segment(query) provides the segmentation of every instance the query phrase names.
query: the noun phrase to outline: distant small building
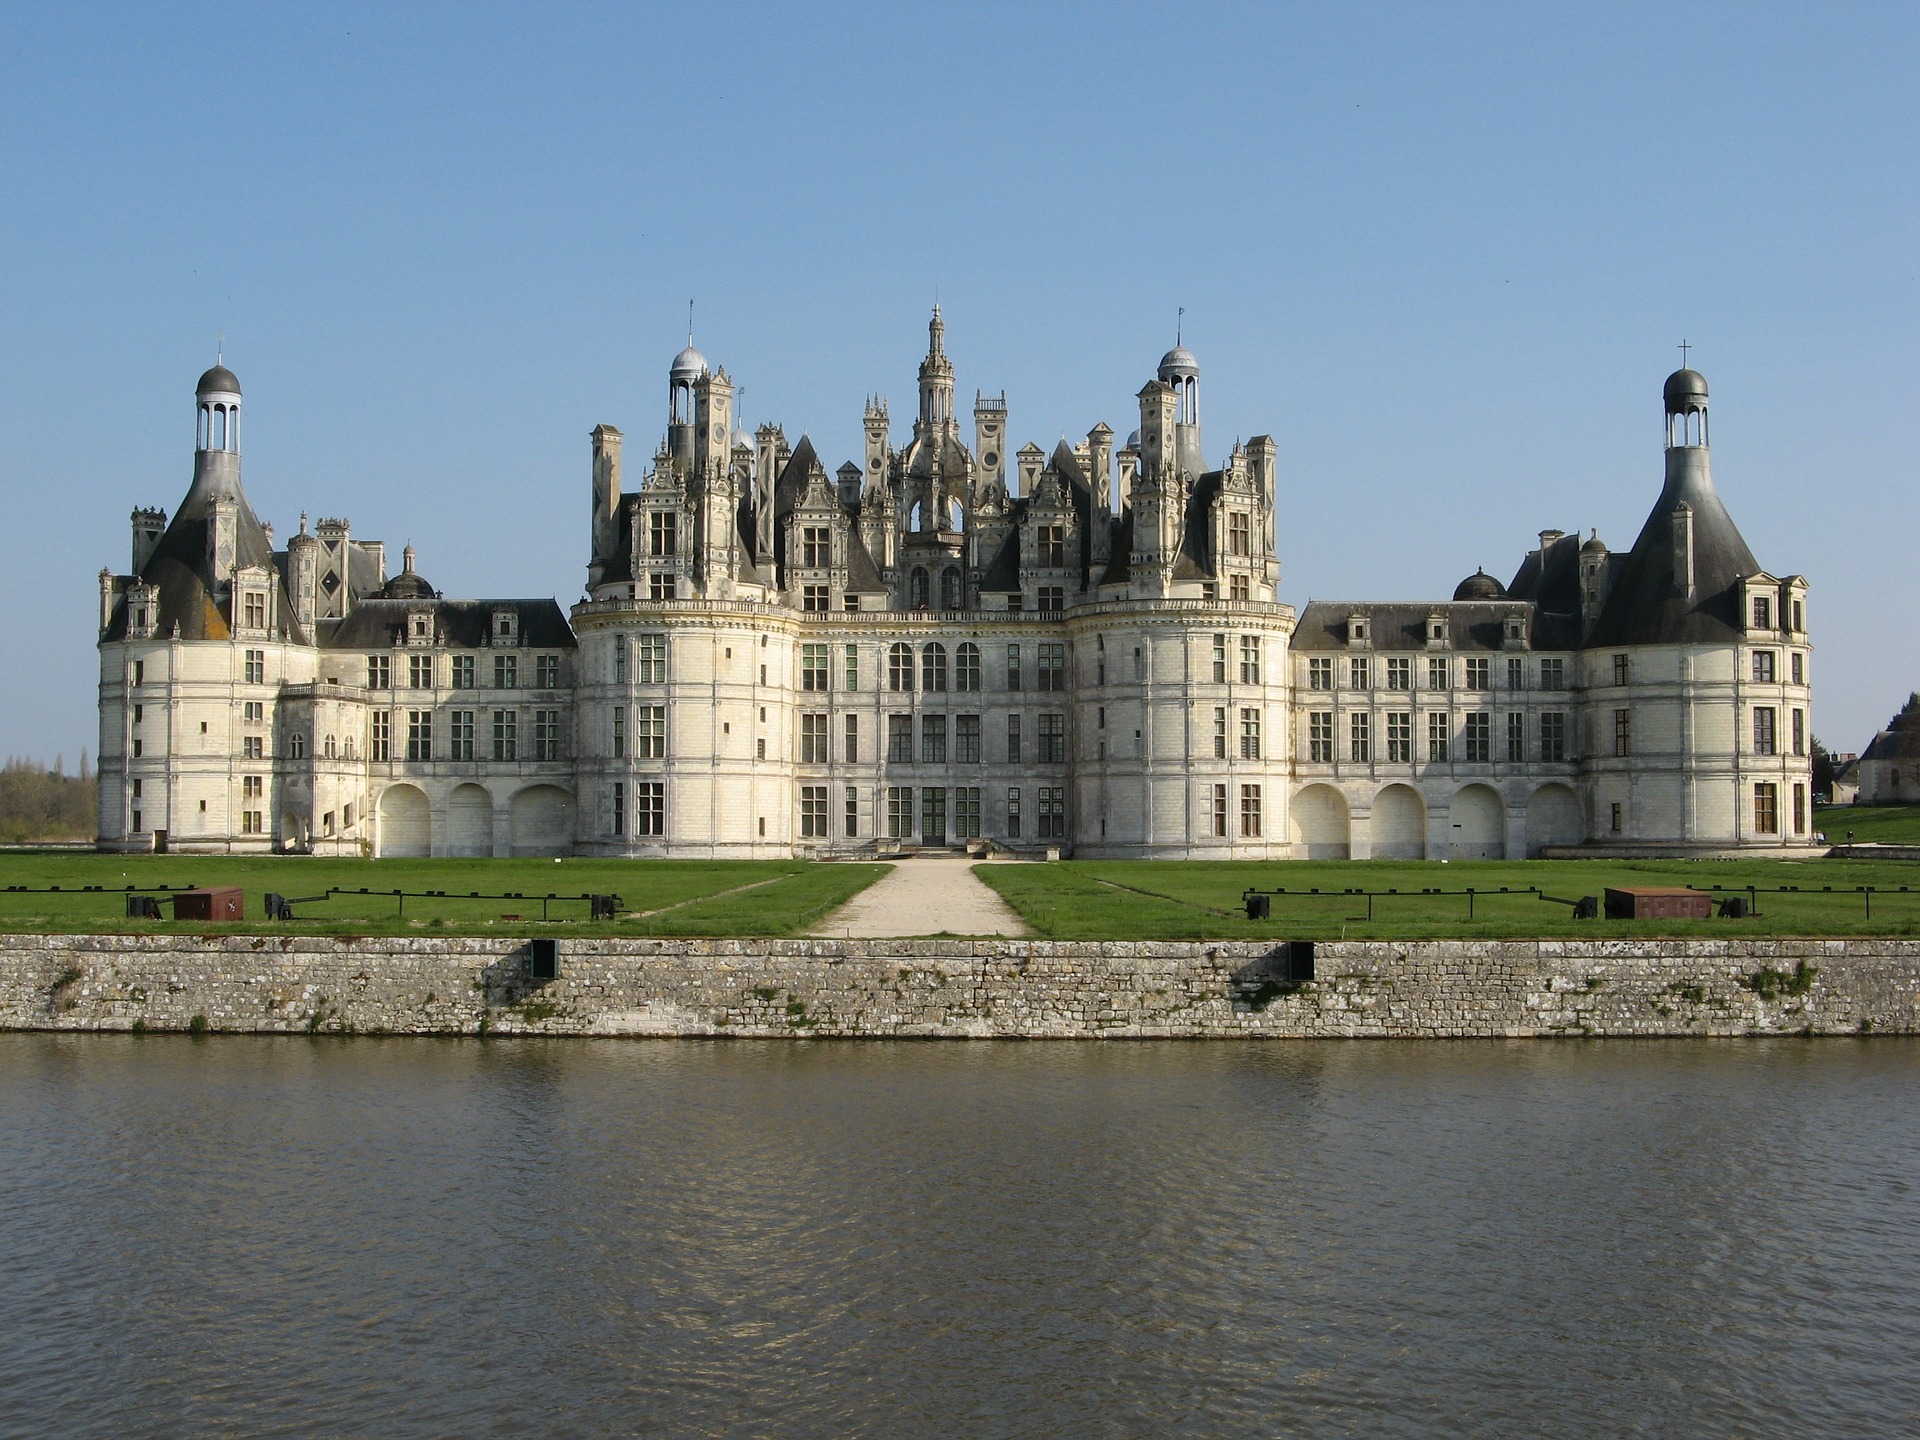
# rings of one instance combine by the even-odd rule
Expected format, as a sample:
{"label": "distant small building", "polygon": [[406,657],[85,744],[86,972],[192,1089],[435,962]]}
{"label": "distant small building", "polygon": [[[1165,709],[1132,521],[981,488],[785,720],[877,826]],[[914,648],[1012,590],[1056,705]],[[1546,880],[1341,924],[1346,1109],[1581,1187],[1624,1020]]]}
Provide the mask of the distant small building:
{"label": "distant small building", "polygon": [[1885,729],[1877,734],[1857,762],[1858,789],[1856,803],[1872,805],[1920,803],[1920,693],[1914,693]]}
{"label": "distant small building", "polygon": [[1860,780],[1859,757],[1853,753],[1833,755],[1834,774],[1828,803],[1837,806],[1859,803]]}

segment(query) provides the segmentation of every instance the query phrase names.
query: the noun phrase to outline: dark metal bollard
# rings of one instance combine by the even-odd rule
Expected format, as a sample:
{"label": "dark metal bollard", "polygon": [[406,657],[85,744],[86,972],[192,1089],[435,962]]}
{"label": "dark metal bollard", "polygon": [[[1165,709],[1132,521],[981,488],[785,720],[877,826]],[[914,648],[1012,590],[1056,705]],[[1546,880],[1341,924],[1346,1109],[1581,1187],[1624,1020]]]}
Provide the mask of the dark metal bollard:
{"label": "dark metal bollard", "polygon": [[1270,918],[1270,896],[1263,894],[1250,894],[1245,897],[1246,918],[1251,921],[1256,920],[1265,920]]}

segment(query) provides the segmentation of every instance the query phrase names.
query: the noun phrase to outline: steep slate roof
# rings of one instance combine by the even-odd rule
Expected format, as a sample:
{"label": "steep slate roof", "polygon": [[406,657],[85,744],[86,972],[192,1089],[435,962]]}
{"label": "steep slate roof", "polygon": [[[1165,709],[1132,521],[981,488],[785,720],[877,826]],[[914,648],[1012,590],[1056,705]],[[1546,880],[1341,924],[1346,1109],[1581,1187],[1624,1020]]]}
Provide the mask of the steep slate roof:
{"label": "steep slate roof", "polygon": [[[236,502],[235,566],[267,568],[275,593],[271,611],[277,637],[307,644],[307,638],[298,623],[272,546],[239,485],[237,465],[212,453],[195,459],[202,468],[137,579],[158,590],[157,637],[170,637],[177,623],[181,640],[231,640],[231,626],[216,600],[214,581],[207,553],[206,506],[213,496],[231,496]],[[118,600],[103,639],[116,640],[127,638],[126,597]]]}
{"label": "steep slate roof", "polygon": [[1920,694],[1913,694],[1899,713],[1894,716],[1886,729],[1878,733],[1858,759],[1863,762],[1870,759],[1885,761],[1893,760],[1904,761],[1920,759]]}
{"label": "steep slate roof", "polygon": [[1372,627],[1368,649],[1374,652],[1423,651],[1427,649],[1426,628],[1430,614],[1444,615],[1448,628],[1447,644],[1451,649],[1499,651],[1505,648],[1505,621],[1518,611],[1528,618],[1530,645],[1541,650],[1572,648],[1578,634],[1570,638],[1531,607],[1523,610],[1511,603],[1439,602],[1431,604],[1310,602],[1301,613],[1290,646],[1297,651],[1348,650],[1347,627],[1351,615],[1367,617]]}
{"label": "steep slate roof", "polygon": [[552,599],[458,600],[418,600],[374,599],[361,601],[345,618],[318,621],[319,648],[333,650],[385,649],[405,640],[408,616],[424,608],[436,616],[436,645],[475,649],[489,648],[493,614],[505,609],[518,615],[519,640],[516,648],[577,649],[577,641],[560,606]]}
{"label": "steep slate roof", "polygon": [[[1593,646],[1725,643],[1741,636],[1738,581],[1761,570],[1713,487],[1703,450],[1677,449],[1668,451],[1668,478],[1660,496],[1614,581],[1602,612],[1588,643]],[[1684,501],[1692,508],[1694,596],[1690,601],[1677,589],[1674,562],[1675,508]]]}

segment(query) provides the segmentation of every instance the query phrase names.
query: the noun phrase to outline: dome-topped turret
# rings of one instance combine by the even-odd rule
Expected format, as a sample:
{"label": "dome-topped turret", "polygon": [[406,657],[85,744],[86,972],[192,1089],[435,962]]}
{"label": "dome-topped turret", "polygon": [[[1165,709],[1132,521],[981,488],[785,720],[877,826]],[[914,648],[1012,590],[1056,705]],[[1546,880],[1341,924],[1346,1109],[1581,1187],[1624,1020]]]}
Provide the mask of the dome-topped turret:
{"label": "dome-topped turret", "polygon": [[670,381],[691,383],[708,374],[711,369],[705,357],[690,342],[675,358],[670,370]]}
{"label": "dome-topped turret", "polygon": [[1182,379],[1197,378],[1199,369],[1197,359],[1184,345],[1177,343],[1175,347],[1166,353],[1159,362],[1157,376],[1163,383]]}
{"label": "dome-topped turret", "polygon": [[1505,587],[1495,578],[1485,573],[1483,569],[1477,569],[1474,575],[1467,577],[1457,586],[1452,598],[1456,601],[1484,601],[1505,599],[1507,594]]}
{"label": "dome-topped turret", "polygon": [[1707,382],[1701,373],[1691,368],[1683,368],[1670,375],[1665,383],[1663,393],[1667,414],[1677,414],[1704,409],[1708,398]]}
{"label": "dome-topped turret", "polygon": [[1595,529],[1581,546],[1579,551],[1583,555],[1604,555],[1610,553],[1604,541],[1600,540]]}
{"label": "dome-topped turret", "polygon": [[409,544],[403,548],[403,567],[401,573],[388,580],[381,592],[383,597],[389,599],[428,599],[437,598],[437,592],[415,569],[415,549]]}
{"label": "dome-topped turret", "polygon": [[196,387],[196,395],[221,394],[241,395],[241,387],[234,373],[222,364],[217,364],[201,375]]}

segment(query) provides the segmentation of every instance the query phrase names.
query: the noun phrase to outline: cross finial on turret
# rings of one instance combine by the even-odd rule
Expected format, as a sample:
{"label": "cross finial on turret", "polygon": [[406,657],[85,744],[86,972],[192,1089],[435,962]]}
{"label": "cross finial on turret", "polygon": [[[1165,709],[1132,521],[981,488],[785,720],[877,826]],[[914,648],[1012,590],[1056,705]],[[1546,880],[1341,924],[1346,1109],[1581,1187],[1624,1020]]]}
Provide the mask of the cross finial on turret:
{"label": "cross finial on turret", "polygon": [[1678,348],[1682,349],[1683,369],[1687,367],[1687,353],[1691,347],[1684,339],[1679,344]]}
{"label": "cross finial on turret", "polygon": [[1177,314],[1176,337],[1176,349],[1182,344],[1184,313],[1184,307],[1179,307]]}

